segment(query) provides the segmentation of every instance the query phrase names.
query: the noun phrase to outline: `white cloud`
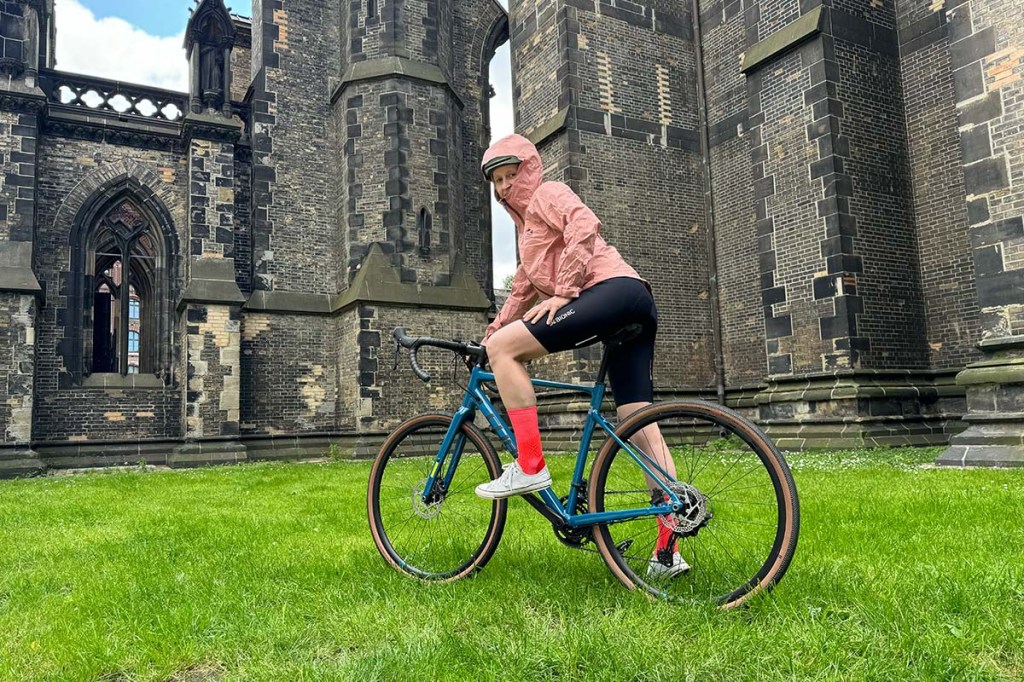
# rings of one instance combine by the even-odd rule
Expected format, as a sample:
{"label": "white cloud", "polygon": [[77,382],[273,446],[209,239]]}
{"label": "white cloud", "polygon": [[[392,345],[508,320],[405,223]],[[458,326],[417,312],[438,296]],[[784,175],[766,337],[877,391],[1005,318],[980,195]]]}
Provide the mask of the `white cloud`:
{"label": "white cloud", "polygon": [[188,70],[183,44],[183,30],[179,35],[164,38],[151,35],[122,19],[109,17],[100,19],[76,0],[56,0],[57,41],[56,52],[57,68],[62,71],[90,75],[185,92],[188,88]]}

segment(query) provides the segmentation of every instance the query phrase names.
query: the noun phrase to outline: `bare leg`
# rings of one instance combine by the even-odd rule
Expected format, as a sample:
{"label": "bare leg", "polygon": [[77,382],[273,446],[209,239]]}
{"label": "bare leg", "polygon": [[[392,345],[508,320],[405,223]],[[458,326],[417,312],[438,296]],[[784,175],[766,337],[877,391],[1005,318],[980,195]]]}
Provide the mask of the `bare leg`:
{"label": "bare leg", "polygon": [[[672,577],[689,570],[689,566],[676,551],[676,540],[672,530],[675,525],[670,515],[658,517],[657,536],[654,554],[651,562],[651,566],[662,566],[666,568],[648,570],[665,577]],[[653,423],[643,428],[632,437],[631,441],[638,447],[653,458],[662,469],[675,479],[677,471],[670,452],[657,424]],[[617,411],[620,421],[633,412],[652,403],[637,402],[620,406]],[[662,487],[645,473],[647,488],[652,492],[652,503],[656,503],[662,494]],[[662,552],[668,552],[667,557],[662,557]]]}
{"label": "bare leg", "polygon": [[547,351],[543,347],[529,331],[523,321],[516,321],[495,332],[486,345],[489,360],[502,401],[506,409],[514,409],[534,406],[536,402],[535,391],[523,363],[547,355]]}
{"label": "bare leg", "polygon": [[546,351],[528,330],[522,321],[517,321],[496,332],[487,343],[488,358],[516,440],[517,455],[516,464],[506,468],[496,480],[476,486],[476,494],[487,499],[499,499],[518,494],[523,494],[550,487],[551,479],[544,460],[538,421],[535,392],[523,362],[544,355]]}
{"label": "bare leg", "polygon": [[[647,426],[633,436],[633,440],[645,453],[649,455],[669,474],[674,478],[676,477],[676,468],[668,448],[656,422]],[[617,408],[617,414],[620,421],[624,419],[632,413],[652,403],[639,402],[622,405]],[[648,487],[653,491],[659,490],[659,486],[647,476]]]}

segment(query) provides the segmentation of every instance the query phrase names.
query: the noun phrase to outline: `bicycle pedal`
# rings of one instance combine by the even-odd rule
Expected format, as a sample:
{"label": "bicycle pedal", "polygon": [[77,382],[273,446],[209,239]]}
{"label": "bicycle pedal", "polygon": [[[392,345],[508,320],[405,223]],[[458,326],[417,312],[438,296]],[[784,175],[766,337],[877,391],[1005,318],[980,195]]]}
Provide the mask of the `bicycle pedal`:
{"label": "bicycle pedal", "polygon": [[633,539],[626,539],[616,545],[617,551],[621,554],[623,554],[630,548],[634,541]]}

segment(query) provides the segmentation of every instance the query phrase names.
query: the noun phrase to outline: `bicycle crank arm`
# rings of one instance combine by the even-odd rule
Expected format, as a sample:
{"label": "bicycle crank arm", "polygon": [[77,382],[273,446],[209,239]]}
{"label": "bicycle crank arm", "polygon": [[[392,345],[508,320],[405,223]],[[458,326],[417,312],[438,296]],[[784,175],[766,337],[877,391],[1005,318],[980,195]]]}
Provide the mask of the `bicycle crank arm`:
{"label": "bicycle crank arm", "polygon": [[534,493],[528,493],[520,497],[524,500],[537,511],[557,529],[562,529],[568,527],[563,517],[554,511],[546,504]]}

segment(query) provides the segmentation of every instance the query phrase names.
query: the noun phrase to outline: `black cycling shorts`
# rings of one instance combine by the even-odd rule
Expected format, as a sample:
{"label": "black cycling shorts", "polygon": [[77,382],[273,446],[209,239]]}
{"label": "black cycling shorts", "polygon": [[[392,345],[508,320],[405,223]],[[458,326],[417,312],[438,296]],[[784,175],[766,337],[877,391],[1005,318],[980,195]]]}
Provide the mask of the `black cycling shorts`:
{"label": "black cycling shorts", "polygon": [[572,349],[603,341],[627,325],[641,324],[642,333],[610,351],[608,377],[616,405],[653,401],[653,365],[657,320],[656,306],[647,284],[641,280],[629,277],[618,277],[603,281],[581,292],[579,297],[557,311],[553,323],[548,326],[546,317],[535,323],[525,322],[529,331],[549,353]]}

